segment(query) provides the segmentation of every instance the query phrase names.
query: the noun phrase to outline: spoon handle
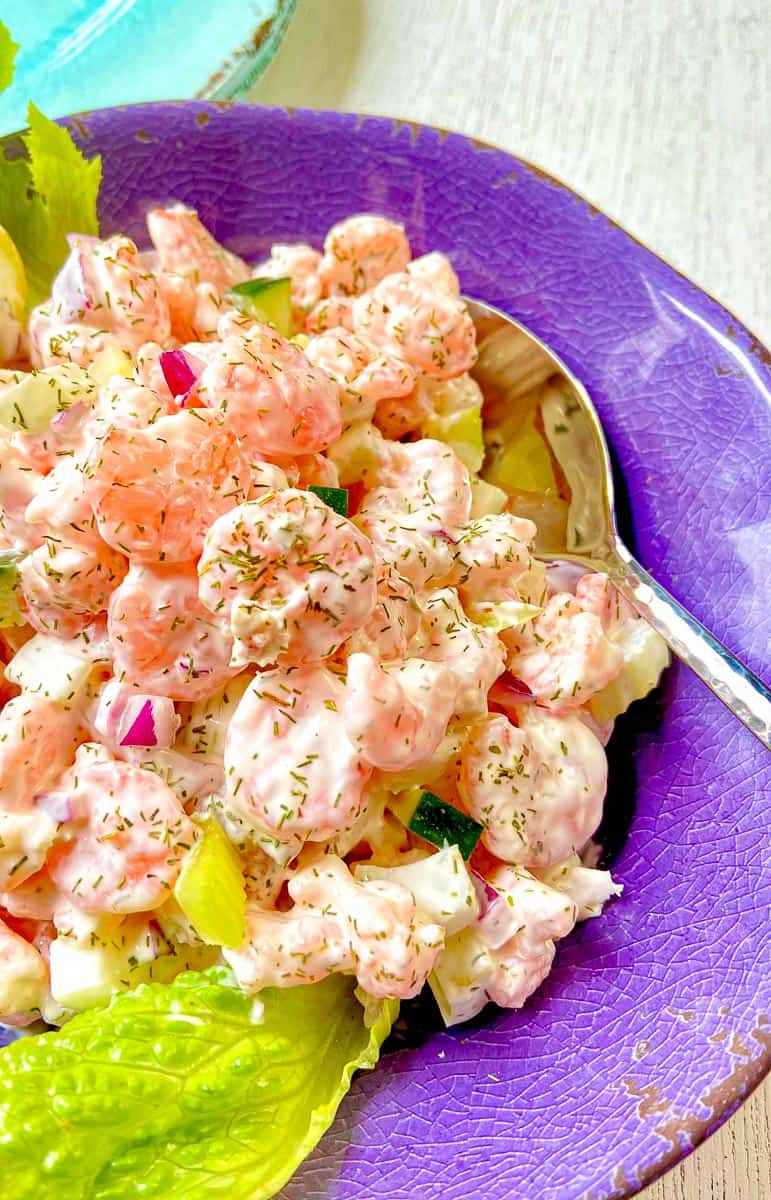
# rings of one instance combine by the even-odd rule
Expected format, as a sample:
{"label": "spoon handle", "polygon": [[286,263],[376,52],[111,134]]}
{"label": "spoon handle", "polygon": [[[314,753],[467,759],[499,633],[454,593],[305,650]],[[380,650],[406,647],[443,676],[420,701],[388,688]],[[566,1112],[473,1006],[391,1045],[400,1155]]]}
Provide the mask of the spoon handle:
{"label": "spoon handle", "polygon": [[771,749],[771,691],[670,595],[632,556],[623,543],[617,542],[618,571],[612,571],[613,583],[665,640],[673,652],[691,668],[766,747]]}

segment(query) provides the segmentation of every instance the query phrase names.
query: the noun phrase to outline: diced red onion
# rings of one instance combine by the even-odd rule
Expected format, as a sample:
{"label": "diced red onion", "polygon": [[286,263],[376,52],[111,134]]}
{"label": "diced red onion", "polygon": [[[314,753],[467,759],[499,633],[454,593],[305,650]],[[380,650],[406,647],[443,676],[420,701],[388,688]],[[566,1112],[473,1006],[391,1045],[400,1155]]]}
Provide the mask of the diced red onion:
{"label": "diced red onion", "polygon": [[181,349],[162,351],[159,357],[159,362],[165,381],[173,396],[179,403],[184,408],[195,389],[205,365],[202,361],[193,355]]}
{"label": "diced red onion", "polygon": [[508,714],[515,715],[516,707],[528,704],[534,703],[536,699],[535,695],[525,682],[506,671],[494,682],[488,693],[488,703],[498,707]]}
{"label": "diced red onion", "polygon": [[561,560],[556,560],[547,564],[546,571],[546,580],[551,594],[562,593],[575,594],[577,583],[587,572],[586,568],[577,563]]}
{"label": "diced red onion", "polygon": [[499,899],[500,895],[485,878],[474,869],[470,867],[470,873],[472,880],[480,905],[480,917],[484,915],[492,904]]}
{"label": "diced red onion", "polygon": [[153,747],[157,746],[156,733],[152,701],[148,698],[142,705],[139,711],[125,734],[120,740],[121,745]]}
{"label": "diced red onion", "polygon": [[438,528],[429,531],[430,536],[442,539],[454,545],[458,544],[459,539],[450,534],[449,532],[442,528]]}
{"label": "diced red onion", "polygon": [[74,818],[74,807],[71,795],[66,792],[53,790],[35,795],[34,800],[35,807],[46,814],[55,824],[70,821]]}
{"label": "diced red onion", "polygon": [[133,688],[116,680],[110,680],[101,691],[95,714],[92,719],[94,727],[103,738],[117,746],[127,746],[149,748],[164,748],[172,745],[180,723],[172,700],[166,697],[150,696],[136,692]]}

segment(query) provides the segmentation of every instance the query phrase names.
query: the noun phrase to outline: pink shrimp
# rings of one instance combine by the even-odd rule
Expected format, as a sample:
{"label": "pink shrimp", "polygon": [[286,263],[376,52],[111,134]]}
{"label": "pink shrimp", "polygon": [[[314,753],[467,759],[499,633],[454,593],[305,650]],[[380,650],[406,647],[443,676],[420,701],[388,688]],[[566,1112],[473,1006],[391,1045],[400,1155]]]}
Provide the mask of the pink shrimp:
{"label": "pink shrimp", "polygon": [[478,601],[497,603],[520,598],[516,582],[531,565],[530,548],[537,529],[532,521],[506,513],[481,517],[469,523],[461,532],[456,548],[457,585],[465,603]]}
{"label": "pink shrimp", "polygon": [[79,740],[77,713],[70,707],[23,692],[6,703],[0,712],[0,808],[12,812],[28,808],[35,795],[46,790],[73,760]]}
{"label": "pink shrimp", "polygon": [[161,418],[147,430],[110,429],[92,448],[84,470],[86,492],[103,539],[112,546],[138,560],[181,562],[192,560],[200,551],[206,530],[217,517],[243,499],[249,484],[249,472],[245,456],[218,414],[196,409]]}
{"label": "pink shrimp", "polygon": [[197,282],[195,277],[161,270],[157,277],[160,290],[169,309],[172,336],[180,342],[200,341],[204,342],[216,339],[219,319],[224,313],[237,311],[225,296],[221,296],[216,286],[210,282]]}
{"label": "pink shrimp", "polygon": [[507,862],[524,865],[546,866],[562,861],[585,844],[600,822],[607,780],[607,764],[601,744],[579,718],[573,715],[560,717],[523,708],[519,715],[520,727],[512,725],[505,716],[492,716],[472,730],[461,754],[458,787],[467,811],[484,825],[483,840],[489,851]]}
{"label": "pink shrimp", "polygon": [[196,282],[210,283],[221,293],[231,286],[250,278],[250,269],[239,257],[221,246],[201,222],[195,210],[178,203],[172,207],[151,210],[147,215],[148,232],[157,252],[160,270],[191,278]]}
{"label": "pink shrimp", "polygon": [[226,810],[256,832],[256,843],[279,864],[289,863],[306,841],[325,841],[351,826],[360,812],[364,787],[372,770],[347,739],[341,715],[345,698],[344,684],[327,670],[318,666],[264,672],[256,676],[241,699],[227,729],[225,750],[225,765],[228,799]]}
{"label": "pink shrimp", "polygon": [[82,463],[76,457],[64,456],[42,480],[25,511],[25,521],[31,527],[39,531],[41,544],[45,536],[51,535],[65,540],[72,545],[86,545],[93,546],[100,541],[95,519],[85,491]]}
{"label": "pink shrimp", "polygon": [[32,1010],[39,1010],[44,1003],[48,993],[48,969],[38,949],[9,927],[4,921],[0,920],[0,1012],[5,1020],[11,1015],[17,1016]]}
{"label": "pink shrimp", "polygon": [[175,414],[178,410],[166,386],[159,392],[134,379],[115,376],[102,386],[93,406],[92,417],[94,423],[90,430],[92,436],[101,436],[110,426],[125,429],[143,429],[153,424],[161,417]]}
{"label": "pink shrimp", "polygon": [[59,897],[55,887],[47,871],[43,868],[36,872],[28,875],[23,881],[16,883],[14,878],[14,889],[0,893],[0,906],[12,916],[27,920],[46,921],[52,920]]}
{"label": "pink shrimp", "polygon": [[459,281],[450,261],[444,254],[435,251],[412,260],[406,267],[407,272],[414,278],[427,285],[435,291],[444,293],[457,298],[460,294],[460,286]]}
{"label": "pink shrimp", "polygon": [[369,474],[369,486],[387,489],[407,501],[412,512],[419,512],[426,528],[442,530],[446,533],[456,533],[469,519],[471,503],[471,489],[469,472],[452,449],[444,443],[433,439],[424,438],[410,443],[386,443],[383,454]]}
{"label": "pink shrimp", "polygon": [[345,425],[372,417],[378,402],[390,398],[405,396],[414,389],[415,373],[411,367],[393,355],[378,351],[362,339],[338,326],[310,339],[305,351],[307,359],[326,372],[339,388],[343,421]]}
{"label": "pink shrimp", "polygon": [[231,637],[199,602],[198,579],[194,564],[169,565],[132,563],[129,573],[111,597],[108,613],[108,636],[113,655],[116,677],[141,689],[178,700],[192,701],[208,697],[225,684],[237,671],[229,665],[233,646]]}
{"label": "pink shrimp", "polygon": [[269,492],[224,514],[210,527],[198,567],[201,601],[235,637],[233,664],[252,662],[263,667],[280,660],[293,663],[319,661],[330,654],[368,620],[376,601],[375,553],[367,537],[313,494],[289,488],[281,492]]}
{"label": "pink shrimp", "polygon": [[270,257],[254,267],[252,273],[255,277],[274,278],[290,277],[291,283],[291,293],[293,316],[297,327],[302,327],[306,316],[320,301],[322,293],[322,282],[319,276],[320,254],[309,245],[302,243],[294,244],[276,243],[271,246]]}
{"label": "pink shrimp", "polygon": [[576,599],[584,611],[595,614],[600,620],[605,631],[610,631],[627,621],[639,619],[635,610],[613,585],[607,575],[599,572],[583,575],[577,582],[575,592]]}
{"label": "pink shrimp", "polygon": [[454,570],[454,555],[446,532],[427,510],[413,508],[409,500],[391,488],[376,488],[365,496],[356,518],[356,523],[369,537],[381,561],[405,580],[416,591],[439,586],[448,581]]}
{"label": "pink shrimp", "polygon": [[419,628],[421,612],[414,587],[393,565],[382,563],[378,577],[376,604],[368,620],[349,640],[346,647],[349,654],[358,651],[370,653],[379,661],[384,661],[407,658],[408,646]]}
{"label": "pink shrimp", "polygon": [[386,438],[398,440],[411,433],[418,431],[424,422],[431,414],[433,410],[428,394],[423,384],[423,380],[419,380],[412,390],[402,395],[382,398],[378,401],[373,419],[376,426]]}
{"label": "pink shrimp", "polygon": [[[296,476],[293,486],[306,491],[311,485],[336,488],[340,486],[339,474],[336,465],[324,455],[320,453],[300,456],[292,463]],[[291,469],[287,464],[287,471]]]}
{"label": "pink shrimp", "polygon": [[404,270],[410,260],[411,252],[403,226],[378,215],[361,214],[347,218],[332,227],[325,238],[324,253],[319,265],[318,274],[328,294],[359,294],[374,286],[386,276]]}
{"label": "pink shrimp", "polygon": [[30,319],[30,346],[33,365],[40,367],[69,360],[87,367],[98,352],[109,345],[134,354],[145,341],[166,342],[170,335],[169,312],[154,276],[146,271],[138,257],[136,246],[128,237],[114,236],[104,241],[72,234],[70,255],[53,284],[51,300],[33,310]]}
{"label": "pink shrimp", "polygon": [[172,791],[154,774],[119,761],[94,761],[81,751],[73,768],[56,785],[71,796],[75,817],[61,827],[62,845],[49,870],[58,888],[76,907],[87,912],[139,913],[159,907],[169,896],[178,877],[182,861],[195,842],[195,828]]}
{"label": "pink shrimp", "polygon": [[619,673],[623,662],[623,650],[608,638],[597,615],[586,611],[572,594],[558,594],[549,599],[542,614],[528,625],[524,645],[513,654],[509,661],[509,669],[531,689],[540,705],[556,713],[571,712],[582,706],[592,695],[601,690]]}
{"label": "pink shrimp", "polygon": [[126,574],[127,566],[125,558],[103,542],[96,540],[90,543],[73,544],[49,534],[44,545],[30,553],[20,562],[18,571],[26,618],[39,633],[50,634],[63,638],[73,638],[84,630],[95,615],[106,610],[111,594]]}
{"label": "pink shrimp", "polygon": [[43,488],[45,476],[52,465],[47,460],[42,464],[33,460],[18,437],[0,429],[0,549],[18,548],[33,549],[42,544],[43,531],[27,525],[26,514],[27,506]]}
{"label": "pink shrimp", "polygon": [[534,873],[542,882],[567,896],[577,908],[577,922],[600,916],[607,901],[622,894],[623,885],[614,881],[609,871],[585,866],[576,854],[563,862],[544,869],[534,869]]}
{"label": "pink shrimp", "polygon": [[308,334],[320,334],[335,327],[342,327],[349,331],[353,331],[353,308],[354,298],[346,296],[334,296],[322,300],[314,306],[308,314],[305,324],[305,328]]}
{"label": "pink shrimp", "polygon": [[370,996],[408,998],[420,991],[438,955],[443,939],[443,928],[426,920],[417,910],[412,894],[399,884],[377,881],[359,882],[353,879],[344,862],[331,854],[294,874],[287,888],[296,905],[286,913],[266,911],[250,905],[247,910],[247,938],[237,951],[223,951],[244,990],[257,991],[266,986],[290,986],[314,982],[333,972],[352,972]]}
{"label": "pink shrimp", "polygon": [[405,360],[418,370],[433,378],[448,379],[468,371],[476,357],[475,327],[462,301],[445,293],[437,292],[421,281],[405,272],[389,276],[355,301],[353,312],[354,331],[379,347]]}
{"label": "pink shrimp", "polygon": [[192,350],[206,363],[198,382],[198,398],[210,409],[220,410],[228,426],[242,441],[251,453],[268,458],[312,453],[322,450],[339,436],[342,426],[338,389],[324,371],[312,365],[298,347],[267,326],[258,324],[240,316],[227,315],[220,320],[218,341],[194,346]]}
{"label": "pink shrimp", "polygon": [[452,671],[441,663],[415,658],[383,667],[370,654],[356,653],[349,656],[343,717],[346,732],[351,743],[369,764],[384,771],[400,771],[429,761],[444,737],[455,706],[457,687]]}
{"label": "pink shrimp", "polygon": [[466,616],[454,588],[444,588],[430,594],[423,603],[424,613],[421,631],[415,641],[415,652],[427,659],[445,664],[453,673],[456,685],[454,713],[467,718],[483,715],[487,710],[487,696],[489,689],[505,668],[505,652],[502,643],[492,630],[476,626]]}

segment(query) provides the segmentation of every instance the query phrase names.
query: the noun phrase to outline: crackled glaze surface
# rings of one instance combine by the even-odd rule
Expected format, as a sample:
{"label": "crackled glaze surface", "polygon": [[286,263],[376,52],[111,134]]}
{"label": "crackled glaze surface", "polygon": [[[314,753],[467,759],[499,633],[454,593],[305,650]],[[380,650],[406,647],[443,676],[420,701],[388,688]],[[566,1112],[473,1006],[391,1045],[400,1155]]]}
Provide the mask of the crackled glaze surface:
{"label": "crackled glaze surface", "polygon": [[[628,787],[636,786],[634,821],[615,868],[627,891],[600,922],[590,922],[564,943],[549,981],[524,1011],[434,1037],[419,1049],[390,1055],[376,1073],[359,1078],[332,1131],[283,1195],[288,1200],[599,1200],[630,1194],[711,1130],[764,1074],[771,1058],[771,991],[768,926],[771,883],[767,806],[771,761],[759,744],[685,668],[675,668],[668,677],[660,713],[637,730]],[[102,215],[105,231],[124,229],[141,236],[143,209],[174,198],[193,203],[218,236],[246,257],[259,257],[273,240],[306,239],[318,244],[330,223],[356,210],[375,209],[405,221],[416,254],[436,248],[449,253],[466,291],[508,311],[529,325],[583,378],[597,404],[627,485],[640,560],[761,677],[768,674],[771,510],[771,374],[767,356],[724,310],[568,190],[502,152],[426,128],[343,115],[190,105],[142,107],[88,115],[86,147],[105,155]]]}

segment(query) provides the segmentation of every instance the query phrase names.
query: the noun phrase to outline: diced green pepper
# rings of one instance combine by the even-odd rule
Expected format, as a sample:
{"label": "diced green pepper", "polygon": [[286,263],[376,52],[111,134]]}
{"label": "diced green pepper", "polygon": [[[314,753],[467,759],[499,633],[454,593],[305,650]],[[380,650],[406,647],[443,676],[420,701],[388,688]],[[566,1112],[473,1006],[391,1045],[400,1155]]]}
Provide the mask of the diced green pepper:
{"label": "diced green pepper", "polygon": [[424,791],[409,821],[408,828],[425,840],[439,847],[446,845],[457,845],[464,860],[468,859],[476,846],[484,827],[475,820],[429,791]]}
{"label": "diced green pepper", "polygon": [[208,943],[235,948],[244,940],[245,927],[246,890],[240,861],[235,850],[216,819],[209,818],[201,823],[199,839],[186,858],[175,888],[175,897],[180,907],[200,936]]}
{"label": "diced green pepper", "polygon": [[308,490],[316,495],[339,515],[345,517],[348,515],[348,507],[349,495],[347,489],[321,486],[314,485],[310,485]]}
{"label": "diced green pepper", "polygon": [[258,277],[233,286],[227,293],[227,297],[243,313],[261,322],[272,326],[283,336],[289,338],[292,333],[291,282],[290,277],[272,278]]}

